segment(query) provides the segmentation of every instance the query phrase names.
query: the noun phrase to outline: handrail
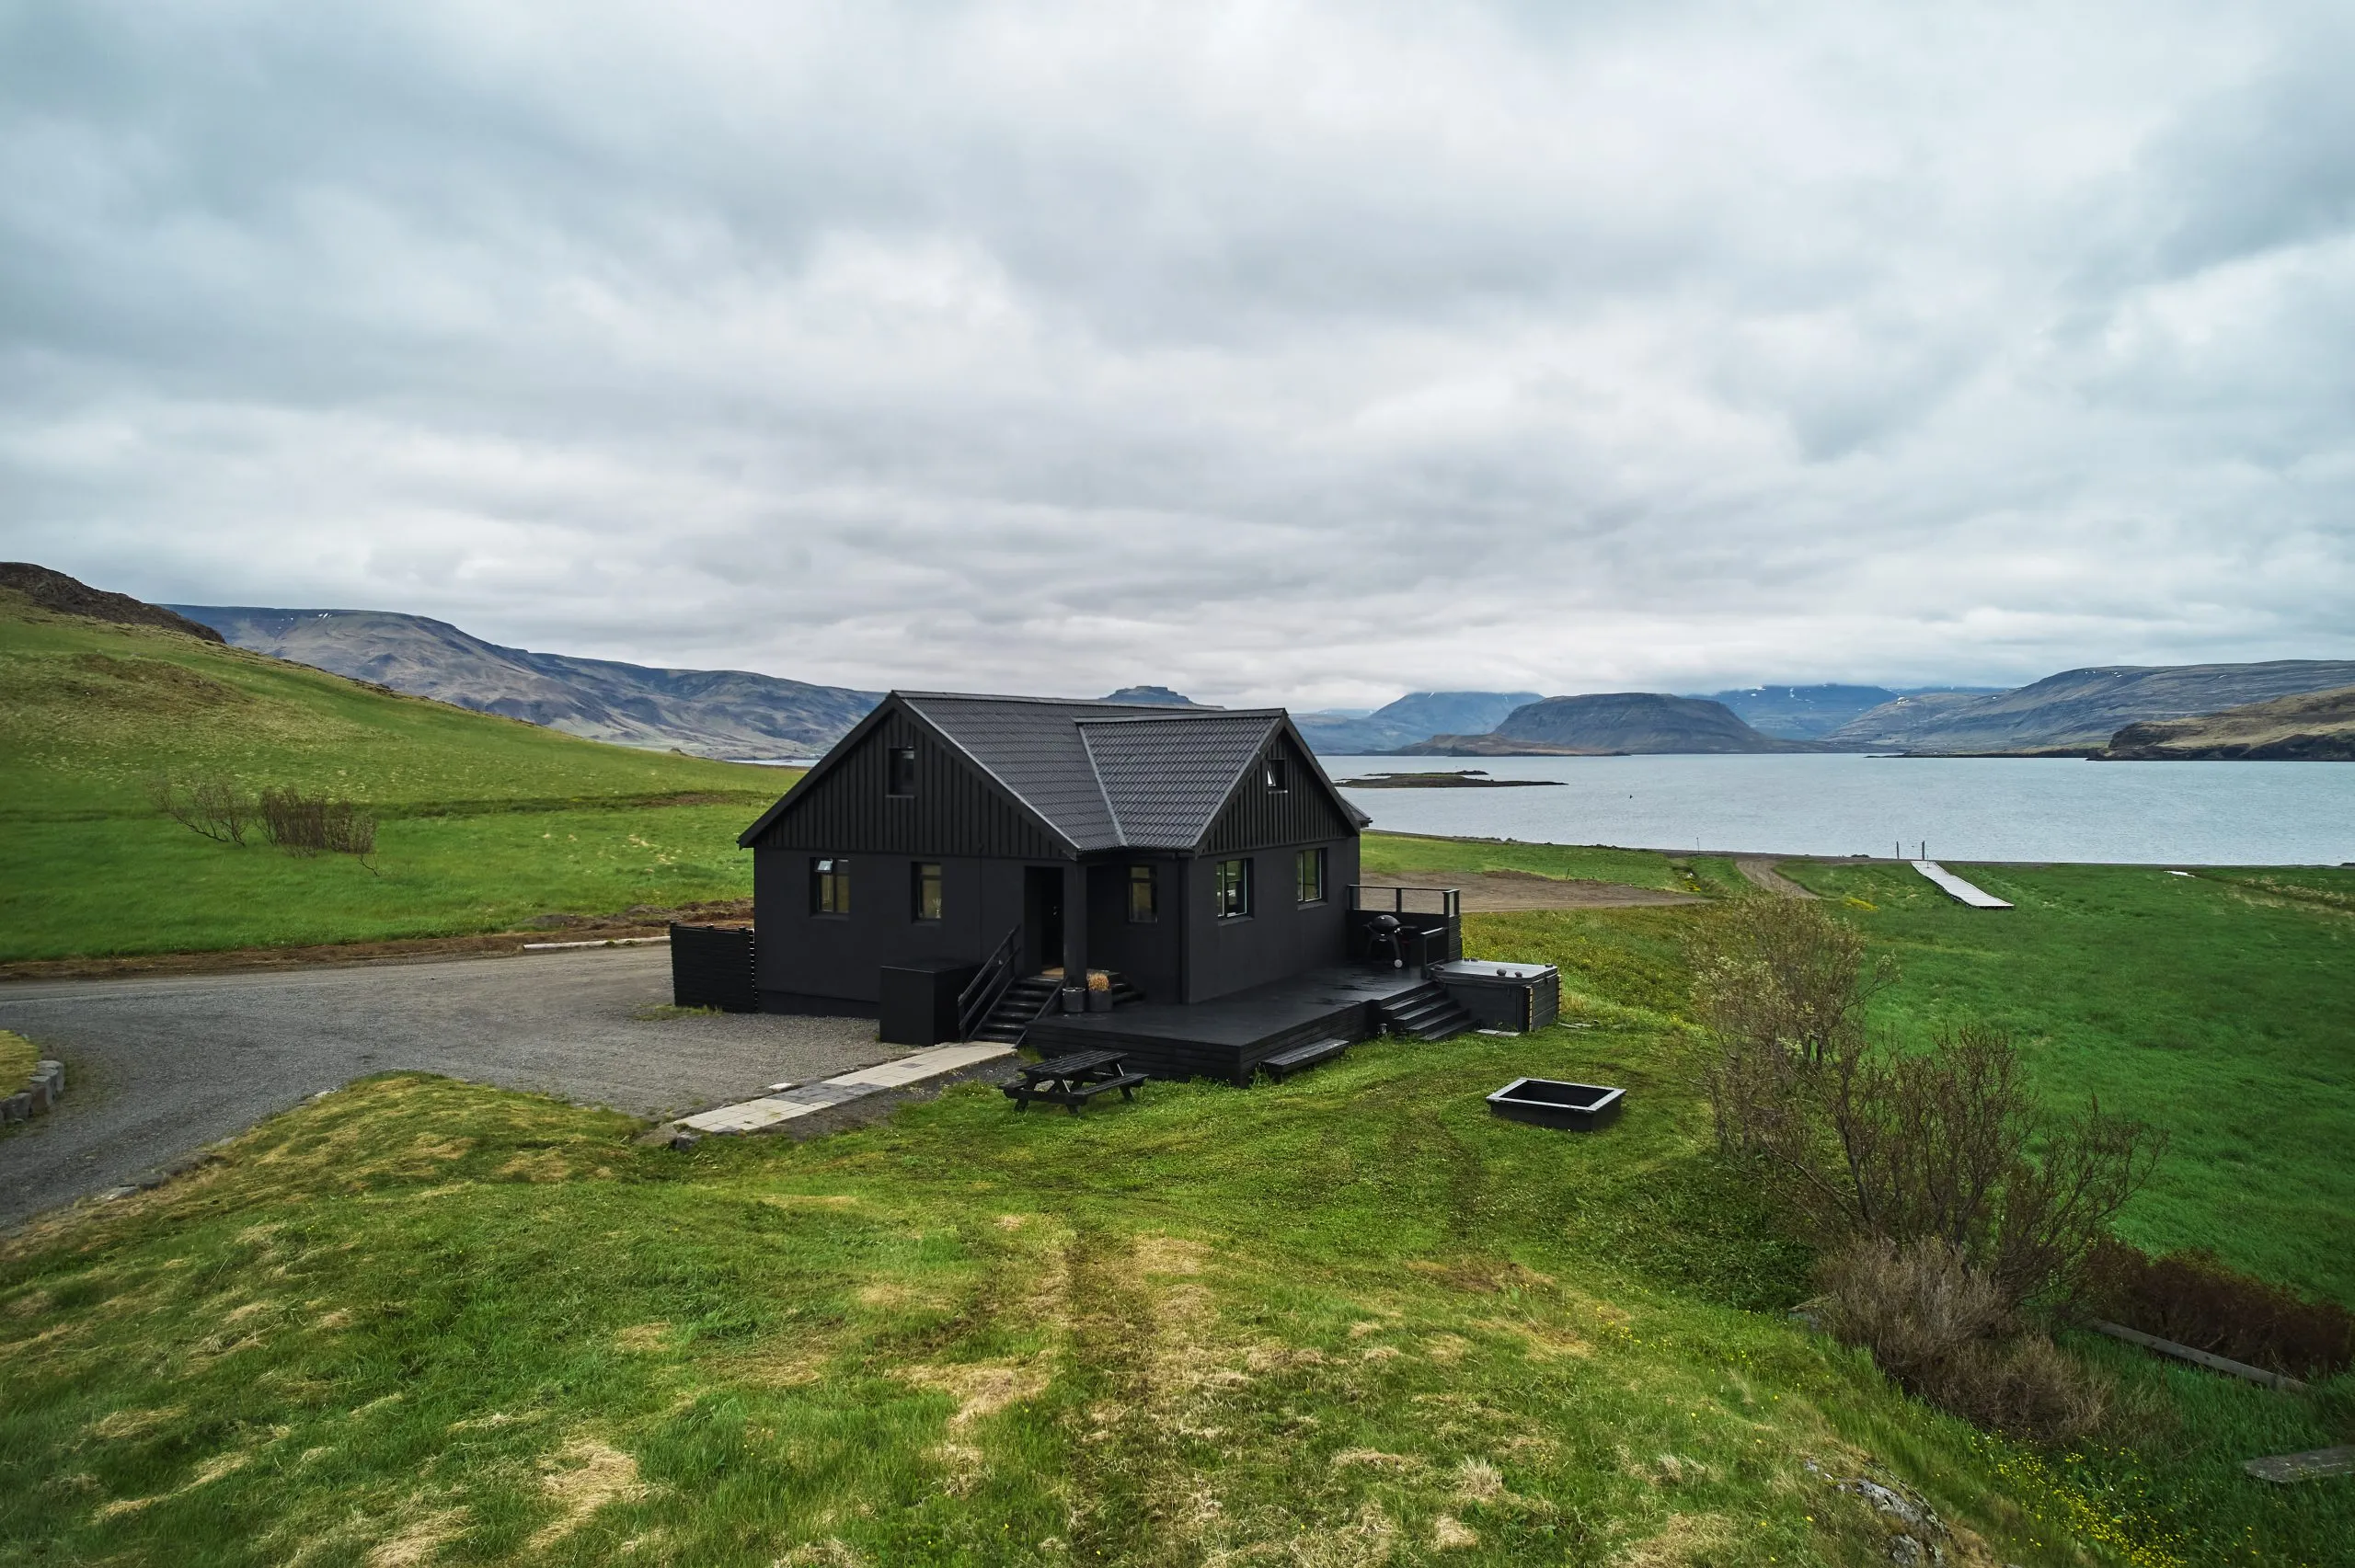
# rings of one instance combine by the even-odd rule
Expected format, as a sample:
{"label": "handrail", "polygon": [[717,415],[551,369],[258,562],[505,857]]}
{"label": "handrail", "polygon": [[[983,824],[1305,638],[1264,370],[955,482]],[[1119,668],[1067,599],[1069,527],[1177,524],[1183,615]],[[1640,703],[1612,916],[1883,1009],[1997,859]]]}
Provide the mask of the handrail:
{"label": "handrail", "polygon": [[1370,887],[1362,884],[1351,884],[1350,888],[1350,906],[1354,910],[1371,908],[1363,899],[1368,891],[1390,894],[1390,912],[1396,914],[1426,914],[1435,912],[1428,910],[1409,910],[1405,907],[1404,895],[1409,892],[1440,894],[1442,908],[1436,912],[1447,918],[1460,917],[1460,887],[1379,886]]}
{"label": "handrail", "polygon": [[1011,982],[1023,929],[1018,921],[958,997],[958,1022],[960,1041],[970,1041]]}

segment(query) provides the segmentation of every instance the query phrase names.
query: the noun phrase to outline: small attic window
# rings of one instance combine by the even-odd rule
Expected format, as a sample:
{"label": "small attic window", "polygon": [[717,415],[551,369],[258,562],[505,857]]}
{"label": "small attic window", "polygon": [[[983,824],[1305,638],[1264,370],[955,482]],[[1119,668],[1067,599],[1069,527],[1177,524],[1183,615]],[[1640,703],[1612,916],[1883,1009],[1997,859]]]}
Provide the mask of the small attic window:
{"label": "small attic window", "polygon": [[1287,792],[1289,788],[1289,773],[1288,759],[1279,754],[1269,754],[1263,761],[1263,776],[1266,788],[1271,792]]}
{"label": "small attic window", "polygon": [[916,792],[916,750],[912,747],[894,747],[888,752],[887,794],[895,797],[913,796]]}

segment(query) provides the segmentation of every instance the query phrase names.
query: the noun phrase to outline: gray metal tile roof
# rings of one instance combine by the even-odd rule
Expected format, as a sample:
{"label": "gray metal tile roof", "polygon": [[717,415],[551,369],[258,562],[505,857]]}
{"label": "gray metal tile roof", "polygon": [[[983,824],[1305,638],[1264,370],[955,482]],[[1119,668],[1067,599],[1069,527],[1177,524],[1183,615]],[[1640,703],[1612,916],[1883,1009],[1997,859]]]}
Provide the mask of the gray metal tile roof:
{"label": "gray metal tile roof", "polygon": [[1080,851],[1122,848],[1186,849],[1198,842],[1246,767],[1283,719],[1282,710],[1218,710],[916,692],[898,695]]}

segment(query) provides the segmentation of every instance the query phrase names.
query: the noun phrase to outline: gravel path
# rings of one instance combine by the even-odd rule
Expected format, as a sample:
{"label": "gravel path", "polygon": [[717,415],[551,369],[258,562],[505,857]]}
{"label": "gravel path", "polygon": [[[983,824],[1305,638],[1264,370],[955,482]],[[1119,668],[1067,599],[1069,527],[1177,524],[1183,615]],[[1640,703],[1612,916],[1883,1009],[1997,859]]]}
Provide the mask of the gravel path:
{"label": "gravel path", "polygon": [[763,1015],[646,1017],[669,1001],[669,949],[649,947],[277,972],[0,985],[0,1022],[67,1064],[69,1091],[54,1111],[0,1138],[0,1227],[141,1177],[321,1091],[374,1072],[414,1068],[655,1117],[755,1095],[773,1082],[822,1079],[905,1054],[876,1041],[874,1021]]}
{"label": "gravel path", "polygon": [[1740,874],[1754,886],[1780,897],[1807,899],[1818,897],[1803,887],[1781,875],[1772,859],[1745,857],[1737,859],[1736,865]]}
{"label": "gravel path", "polygon": [[1419,876],[1407,874],[1377,874],[1361,877],[1360,885],[1368,887],[1453,887],[1460,890],[1459,910],[1469,913],[1553,910],[1664,906],[1702,903],[1705,899],[1687,894],[1573,878],[1558,878],[1516,870],[1432,873]]}

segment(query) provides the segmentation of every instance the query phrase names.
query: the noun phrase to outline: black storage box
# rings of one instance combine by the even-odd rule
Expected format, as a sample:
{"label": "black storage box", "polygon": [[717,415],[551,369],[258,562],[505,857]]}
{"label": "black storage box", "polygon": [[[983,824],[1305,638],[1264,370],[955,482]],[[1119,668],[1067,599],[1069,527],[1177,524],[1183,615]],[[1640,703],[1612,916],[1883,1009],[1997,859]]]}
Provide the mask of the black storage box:
{"label": "black storage box", "polygon": [[715,1007],[731,1013],[761,1012],[754,966],[754,933],[752,928],[672,924],[669,927],[674,1005],[684,1008]]}
{"label": "black storage box", "polygon": [[978,966],[969,961],[941,958],[884,966],[880,970],[879,991],[879,1038],[883,1043],[926,1047],[959,1038],[958,998],[978,972]]}
{"label": "black storage box", "polygon": [[1617,1119],[1624,1104],[1624,1091],[1619,1088],[1522,1077],[1487,1097],[1492,1115],[1538,1126],[1576,1130],[1596,1130]]}

